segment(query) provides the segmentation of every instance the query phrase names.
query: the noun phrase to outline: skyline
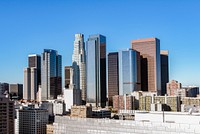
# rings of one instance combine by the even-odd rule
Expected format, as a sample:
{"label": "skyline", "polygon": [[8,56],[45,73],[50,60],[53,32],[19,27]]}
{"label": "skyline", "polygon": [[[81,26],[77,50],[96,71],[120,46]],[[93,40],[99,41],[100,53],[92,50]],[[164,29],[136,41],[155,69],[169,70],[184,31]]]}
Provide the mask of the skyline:
{"label": "skyline", "polygon": [[[151,1],[127,1],[126,3],[122,1],[116,2],[114,0],[108,1],[97,1],[93,2],[89,0],[87,2],[73,1],[60,1],[59,3],[54,1],[25,1],[17,2],[10,0],[12,1],[0,1],[0,17],[4,20],[0,22],[0,42],[1,48],[0,59],[2,62],[0,68],[0,82],[17,83],[23,83],[23,69],[27,66],[28,62],[27,59],[28,55],[34,53],[39,54],[43,53],[43,49],[55,49],[63,56],[62,65],[62,72],[64,72],[64,66],[72,66],[72,59],[74,35],[77,33],[81,33],[85,36],[84,40],[86,41],[89,37],[89,35],[97,34],[98,33],[106,36],[107,42],[107,52],[114,52],[128,48],[131,48],[131,40],[154,37],[158,38],[161,42],[160,44],[161,50],[169,50],[169,80],[175,79],[184,85],[195,85],[200,86],[200,80],[198,80],[198,76],[200,75],[198,59],[200,56],[199,49],[200,51],[198,36],[200,17],[198,10],[199,1],[181,1],[161,2],[157,0]],[[96,7],[102,7],[103,6],[104,10],[96,10]]]}

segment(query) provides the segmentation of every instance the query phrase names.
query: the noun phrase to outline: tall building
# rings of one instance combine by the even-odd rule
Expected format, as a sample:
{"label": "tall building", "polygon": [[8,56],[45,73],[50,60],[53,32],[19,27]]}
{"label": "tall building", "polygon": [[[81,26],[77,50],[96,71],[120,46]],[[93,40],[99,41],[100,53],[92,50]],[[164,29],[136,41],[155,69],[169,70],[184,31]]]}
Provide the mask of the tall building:
{"label": "tall building", "polygon": [[41,86],[41,56],[36,54],[31,54],[33,55],[29,55],[28,58],[28,67],[31,68],[36,68],[37,70],[37,90],[40,84]]}
{"label": "tall building", "polygon": [[37,68],[25,68],[24,71],[24,86],[23,95],[23,99],[28,100],[36,100],[36,95],[38,90],[37,79]]}
{"label": "tall building", "polygon": [[161,94],[164,95],[167,93],[166,89],[166,85],[169,81],[169,62],[168,55],[168,51],[164,50],[161,50],[160,54],[161,58]]}
{"label": "tall building", "polygon": [[140,76],[140,63],[138,59],[140,59],[140,56],[138,52],[134,50],[130,49],[126,50],[123,50],[119,52],[119,95],[130,94],[134,91],[139,91],[140,89],[140,81],[141,83]]}
{"label": "tall building", "polygon": [[183,88],[182,87],[182,84],[177,81],[173,80],[169,81],[171,82],[168,82],[166,86],[167,86],[167,94],[170,96],[174,96],[176,94],[176,90],[179,89]]}
{"label": "tall building", "polygon": [[98,35],[93,35],[89,36],[86,47],[86,54],[87,68],[86,70],[87,74],[86,79],[87,77],[87,103],[89,103],[97,107],[105,107],[106,103],[106,37],[102,35],[96,34]]}
{"label": "tall building", "polygon": [[82,93],[82,99],[85,103],[86,99],[86,61],[85,50],[84,35],[82,34],[75,34],[74,49],[72,59],[72,64],[74,71],[74,83],[75,89],[80,89]]}
{"label": "tall building", "polygon": [[9,94],[11,99],[16,99],[14,100],[18,99],[19,100],[23,98],[23,84],[10,84],[9,87]]}
{"label": "tall building", "polygon": [[113,104],[113,99],[112,97],[116,95],[119,95],[119,74],[118,70],[119,72],[118,56],[118,52],[112,52],[114,53],[109,53],[108,56],[108,96],[109,106],[112,106]]}
{"label": "tall building", "polygon": [[61,55],[58,55],[58,52],[54,50],[50,49],[44,49],[44,51],[42,54],[42,59],[41,72],[42,76],[41,83],[42,81],[41,88],[41,98],[42,100],[55,99],[56,99],[58,94],[59,96],[62,92],[62,59]]}
{"label": "tall building", "polygon": [[16,127],[19,127],[15,130],[17,130],[16,134],[45,134],[46,132],[46,126],[48,122],[48,112],[47,110],[37,109],[25,108],[23,109],[17,110],[16,114],[17,116],[16,123]]}
{"label": "tall building", "polygon": [[36,54],[32,54],[34,55],[29,55],[28,58],[28,67],[24,69],[24,84],[23,99],[28,100],[36,100],[37,98],[37,94],[39,86],[41,83],[41,56],[40,56]]}
{"label": "tall building", "polygon": [[9,100],[8,98],[2,97],[0,95],[0,133],[3,134],[14,134],[14,102]]}
{"label": "tall building", "polygon": [[141,58],[142,58],[141,63],[141,83],[142,81],[141,89],[144,91],[148,91],[152,92],[157,91],[157,94],[160,95],[161,93],[161,73],[160,54],[160,40],[156,38],[146,38],[148,39],[144,39],[134,40],[132,42],[132,49],[136,50],[136,51],[140,52]]}

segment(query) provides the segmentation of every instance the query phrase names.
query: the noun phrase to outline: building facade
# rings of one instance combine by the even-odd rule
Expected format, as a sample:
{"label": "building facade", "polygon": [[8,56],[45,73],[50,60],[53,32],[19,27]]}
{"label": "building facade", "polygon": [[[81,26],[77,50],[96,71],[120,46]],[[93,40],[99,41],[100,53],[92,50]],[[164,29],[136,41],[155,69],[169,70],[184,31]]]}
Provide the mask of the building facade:
{"label": "building facade", "polygon": [[9,84],[7,83],[0,83],[0,96],[5,94],[7,92],[8,94],[9,90]]}
{"label": "building facade", "polygon": [[37,94],[39,87],[39,86],[41,83],[41,56],[36,54],[32,54],[34,55],[29,55],[28,58],[28,67],[24,69],[24,86],[23,95],[23,99],[28,100],[37,100]]}
{"label": "building facade", "polygon": [[24,71],[24,86],[23,95],[23,99],[28,100],[36,100],[36,95],[38,90],[37,79],[37,68],[25,68]]}
{"label": "building facade", "polygon": [[113,108],[116,110],[135,110],[135,101],[134,96],[128,95],[115,95],[117,96],[113,96]]}
{"label": "building facade", "polygon": [[87,76],[87,100],[86,102],[91,104],[96,107],[105,107],[106,105],[106,82],[106,37],[98,34],[99,35],[93,35],[89,36],[86,47],[86,52],[87,70],[86,68]]}
{"label": "building facade", "polygon": [[118,52],[112,52],[114,53],[109,53],[108,56],[108,96],[109,106],[112,106],[113,104],[113,99],[112,97],[116,95],[119,95],[119,71],[118,56]]}
{"label": "building facade", "polygon": [[174,96],[177,90],[177,89],[181,89],[182,87],[181,83],[177,82],[179,81],[171,80],[172,81],[168,82],[166,86],[167,86],[167,94],[170,96]]}
{"label": "building facade", "polygon": [[72,64],[74,71],[74,85],[75,87],[73,88],[81,90],[82,95],[82,99],[85,103],[86,99],[86,61],[85,50],[84,35],[82,34],[75,34],[74,49],[72,59]]}
{"label": "building facade", "polygon": [[8,98],[2,97],[0,95],[0,133],[3,134],[14,134],[14,115],[15,117],[14,112],[14,102],[9,100]]}
{"label": "building facade", "polygon": [[160,40],[156,38],[148,38],[146,39],[132,40],[132,49],[136,50],[136,51],[140,52],[141,58],[141,87],[142,91],[156,91],[159,96],[161,93],[161,72],[160,47]]}
{"label": "building facade", "polygon": [[140,57],[139,53],[134,50],[130,49],[128,50],[123,50],[119,52],[119,95],[130,94],[134,91],[139,91],[141,86],[140,83],[140,62],[138,63]]}
{"label": "building facade", "polygon": [[65,66],[65,88],[68,89],[70,84],[70,78],[71,72],[70,74],[71,71],[69,70],[73,70],[72,66]]}
{"label": "building facade", "polygon": [[23,84],[10,84],[9,87],[9,94],[11,99],[19,100],[23,98]]}
{"label": "building facade", "polygon": [[16,125],[18,128],[16,134],[45,134],[46,132],[46,124],[47,126],[49,116],[48,115],[48,111],[46,110],[30,108],[25,108],[23,109],[17,110],[16,113],[17,117],[16,121]]}
{"label": "building facade", "polygon": [[161,95],[165,95],[167,93],[166,89],[166,85],[169,81],[169,64],[168,51],[164,50],[161,50],[160,54],[161,58],[160,56],[161,60]]}
{"label": "building facade", "polygon": [[58,55],[58,52],[55,50],[49,49],[45,49],[43,53],[42,54],[42,60],[41,71],[42,77],[41,82],[42,80],[41,91],[41,99],[44,100],[52,99],[56,99],[58,95],[60,95],[62,92],[62,59],[61,55]]}

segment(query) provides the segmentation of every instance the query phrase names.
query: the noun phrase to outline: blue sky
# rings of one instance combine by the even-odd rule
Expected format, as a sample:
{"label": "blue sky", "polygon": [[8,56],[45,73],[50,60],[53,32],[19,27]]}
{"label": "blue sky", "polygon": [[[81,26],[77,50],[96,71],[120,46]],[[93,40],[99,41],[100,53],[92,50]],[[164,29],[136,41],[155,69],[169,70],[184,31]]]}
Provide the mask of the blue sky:
{"label": "blue sky", "polygon": [[27,66],[27,55],[34,53],[41,54],[44,48],[56,49],[63,57],[63,67],[66,65],[71,65],[71,58],[73,50],[74,33],[83,33],[86,40],[90,34],[100,33],[107,37],[107,52],[117,51],[121,49],[130,48],[130,40],[151,37],[158,37],[161,41],[161,49],[169,50],[170,58],[170,79],[176,79],[184,85],[196,85],[200,86],[200,68],[199,70],[200,63],[199,59],[200,55],[200,12],[199,14],[200,1],[198,0],[121,0],[52,0],[0,0],[0,82],[19,83],[23,83],[23,68]]}

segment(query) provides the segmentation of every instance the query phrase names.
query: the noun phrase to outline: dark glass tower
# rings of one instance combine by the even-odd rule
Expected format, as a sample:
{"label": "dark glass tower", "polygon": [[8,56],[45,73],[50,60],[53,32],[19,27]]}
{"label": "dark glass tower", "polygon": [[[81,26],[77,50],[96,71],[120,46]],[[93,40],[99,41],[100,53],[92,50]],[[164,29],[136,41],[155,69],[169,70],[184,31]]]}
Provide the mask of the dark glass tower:
{"label": "dark glass tower", "polygon": [[96,107],[105,107],[106,105],[106,62],[106,37],[98,34],[99,35],[93,35],[89,36],[86,47],[86,53],[87,73],[87,98],[86,102],[91,104]]}
{"label": "dark glass tower", "polygon": [[166,85],[169,81],[169,64],[168,55],[168,51],[161,50],[160,54],[161,56],[161,94],[164,95],[167,93],[166,89]]}
{"label": "dark glass tower", "polygon": [[116,95],[119,95],[119,74],[118,70],[119,72],[118,56],[118,52],[112,52],[114,53],[109,53],[108,56],[108,96],[109,106],[112,106],[113,104],[113,102],[112,97]]}

